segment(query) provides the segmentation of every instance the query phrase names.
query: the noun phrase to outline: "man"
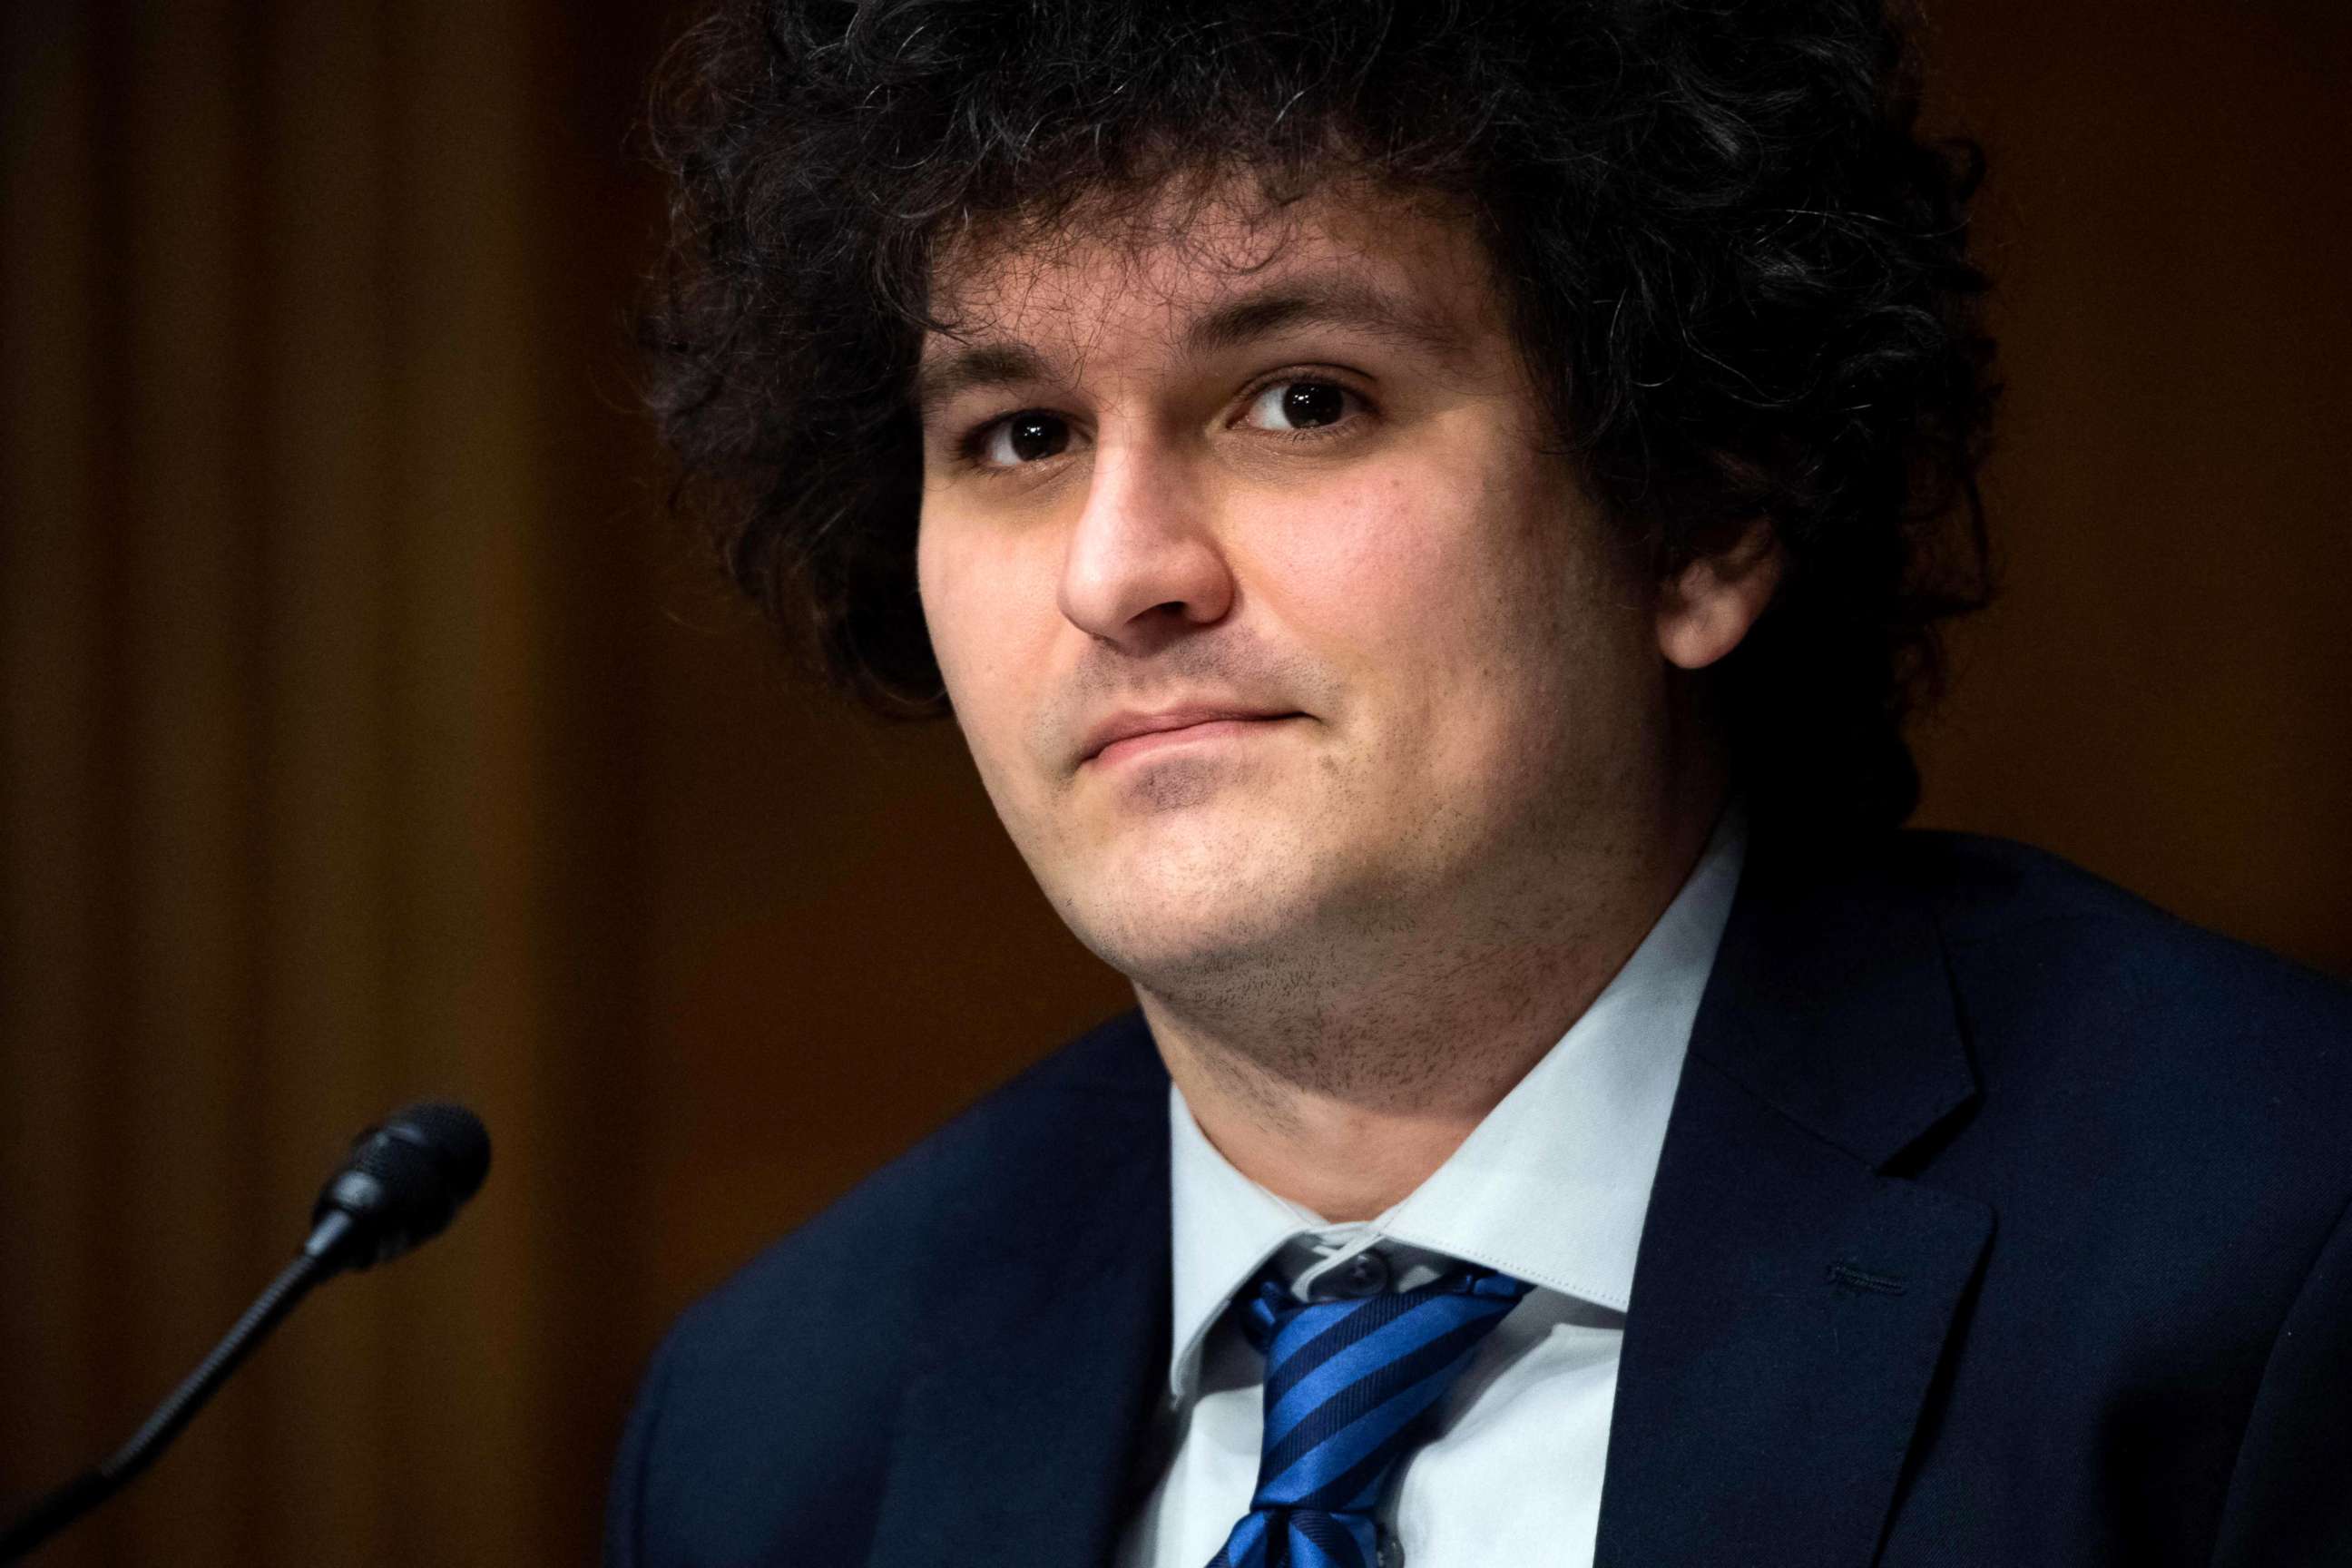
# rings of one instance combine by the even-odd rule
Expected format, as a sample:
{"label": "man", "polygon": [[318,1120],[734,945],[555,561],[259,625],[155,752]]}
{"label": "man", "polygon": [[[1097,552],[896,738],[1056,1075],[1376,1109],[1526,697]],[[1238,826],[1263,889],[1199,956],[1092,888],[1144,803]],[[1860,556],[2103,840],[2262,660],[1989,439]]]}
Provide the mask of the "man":
{"label": "man", "polygon": [[1073,932],[1133,982],[1140,1009],[1061,1052],[880,1173],[688,1314],[657,1357],[617,1466],[608,1550],[614,1564],[2267,1563],[2352,1561],[2352,1245],[2346,996],[2017,845],[1896,831],[1917,793],[1900,721],[1932,678],[1935,621],[1981,599],[1983,538],[1972,480],[1991,400],[1962,222],[1970,169],[1915,139],[1899,33],[1873,5],[1581,0],[1547,8],[1288,4],[1173,8],[1024,3],[798,5],[713,18],[686,48],[664,147],[681,180],[677,266],[656,319],[656,401],[743,585],[812,624],[844,680],[899,710],[951,708],[1003,824]]}

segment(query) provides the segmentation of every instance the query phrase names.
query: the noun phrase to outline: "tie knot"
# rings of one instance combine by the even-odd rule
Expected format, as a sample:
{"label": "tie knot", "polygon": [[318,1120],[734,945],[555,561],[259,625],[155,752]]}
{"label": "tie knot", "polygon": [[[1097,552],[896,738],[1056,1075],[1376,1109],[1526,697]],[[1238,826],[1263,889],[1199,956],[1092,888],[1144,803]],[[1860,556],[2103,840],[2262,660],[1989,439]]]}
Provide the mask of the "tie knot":
{"label": "tie knot", "polygon": [[[1489,1326],[1532,1289],[1527,1283],[1484,1266],[1459,1262],[1438,1279],[1408,1290],[1329,1300],[1301,1301],[1279,1273],[1265,1272],[1236,1300],[1244,1333],[1260,1354],[1274,1358],[1277,1342],[1296,1338],[1297,1326],[1337,1323],[1349,1320],[1369,1302],[1389,1303],[1386,1316],[1399,1315],[1421,1302],[1438,1296],[1466,1296],[1491,1305]],[[1465,1314],[1469,1318],[1489,1317],[1488,1310],[1479,1308]]]}
{"label": "tie knot", "polygon": [[1276,1568],[1294,1563],[1377,1561],[1377,1533],[1370,1512],[1425,1414],[1453,1384],[1485,1338],[1532,1287],[1482,1265],[1460,1264],[1429,1283],[1404,1291],[1301,1303],[1282,1279],[1263,1276],[1239,1306],[1245,1333],[1265,1356],[1263,1442],[1259,1479],[1249,1513],[1236,1527],[1213,1568]]}

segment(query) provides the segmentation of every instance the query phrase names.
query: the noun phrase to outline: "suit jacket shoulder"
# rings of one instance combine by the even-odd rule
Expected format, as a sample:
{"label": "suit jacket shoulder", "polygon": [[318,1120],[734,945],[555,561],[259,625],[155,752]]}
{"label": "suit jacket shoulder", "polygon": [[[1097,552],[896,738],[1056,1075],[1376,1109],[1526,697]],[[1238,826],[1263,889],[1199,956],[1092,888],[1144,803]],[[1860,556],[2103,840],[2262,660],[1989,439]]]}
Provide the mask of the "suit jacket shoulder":
{"label": "suit jacket shoulder", "polygon": [[2086,1174],[2142,1157],[2172,1165],[2171,1186],[2200,1179],[2212,1190],[2259,1194],[2264,1213],[2276,1216],[2300,1194],[2332,1222],[2352,1188],[2352,988],[2267,951],[2200,929],[2049,853],[2009,841],[1957,834],[1901,835],[1902,874],[1931,899],[1975,1068],[2003,1110],[2039,1109],[2049,1137],[2068,1140]]}
{"label": "suit jacket shoulder", "polygon": [[[624,1437],[607,1514],[607,1563],[621,1564],[851,1563],[866,1560],[888,1467],[898,1396],[952,1354],[941,1329],[960,1310],[984,1324],[1004,1284],[1039,1277],[1041,1240],[1072,1234],[1108,1191],[1098,1167],[1119,1155],[1149,1157],[1156,1130],[1164,1170],[1166,1077],[1139,1016],[1129,1015],[1080,1037],[988,1096],[759,1256],[682,1315],[656,1354]],[[1127,1224],[1166,1231],[1165,1196],[1154,1209],[1147,1195]]]}

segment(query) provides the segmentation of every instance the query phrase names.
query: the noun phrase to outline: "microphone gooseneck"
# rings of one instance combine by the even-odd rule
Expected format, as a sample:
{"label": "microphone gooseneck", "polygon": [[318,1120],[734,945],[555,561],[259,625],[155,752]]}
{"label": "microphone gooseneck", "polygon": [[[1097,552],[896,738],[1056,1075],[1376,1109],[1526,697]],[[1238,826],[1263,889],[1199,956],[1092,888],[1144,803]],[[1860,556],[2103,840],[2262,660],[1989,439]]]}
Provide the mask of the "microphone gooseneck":
{"label": "microphone gooseneck", "polygon": [[425,1101],[400,1111],[359,1133],[345,1162],[326,1183],[314,1207],[311,1231],[300,1250],[197,1368],[115,1454],[37,1500],[0,1532],[0,1563],[16,1563],[59,1530],[108,1500],[154,1460],[228,1376],[315,1284],[346,1269],[362,1269],[397,1257],[439,1234],[482,1184],[489,1165],[489,1141],[480,1120],[461,1105]]}

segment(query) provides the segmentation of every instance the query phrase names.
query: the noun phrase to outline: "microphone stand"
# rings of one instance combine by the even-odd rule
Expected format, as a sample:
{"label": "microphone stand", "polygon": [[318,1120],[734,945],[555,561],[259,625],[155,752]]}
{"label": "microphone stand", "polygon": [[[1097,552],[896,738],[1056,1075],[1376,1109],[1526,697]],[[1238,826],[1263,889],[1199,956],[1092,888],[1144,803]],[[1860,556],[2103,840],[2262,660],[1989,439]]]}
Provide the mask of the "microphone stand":
{"label": "microphone stand", "polygon": [[116,1453],[43,1496],[0,1532],[0,1563],[15,1563],[68,1524],[103,1503],[146,1468],[176,1436],[224,1382],[313,1287],[342,1267],[332,1255],[353,1227],[350,1216],[337,1212],[327,1216],[298,1255],[251,1305],[213,1351]]}
{"label": "microphone stand", "polygon": [[397,1257],[437,1235],[479,1187],[490,1164],[490,1142],[478,1117],[459,1104],[426,1101],[412,1106],[363,1131],[313,1205],[311,1230],[301,1249],[196,1369],[117,1453],[41,1498],[0,1533],[0,1563],[14,1563],[66,1526],[107,1500],[145,1468],[183,1429],[223,1382],[318,1282],[346,1268],[365,1268]]}

